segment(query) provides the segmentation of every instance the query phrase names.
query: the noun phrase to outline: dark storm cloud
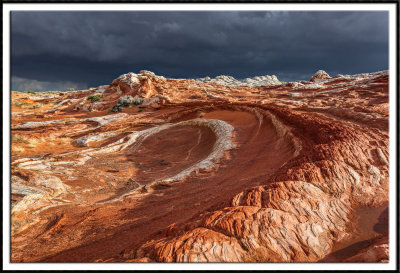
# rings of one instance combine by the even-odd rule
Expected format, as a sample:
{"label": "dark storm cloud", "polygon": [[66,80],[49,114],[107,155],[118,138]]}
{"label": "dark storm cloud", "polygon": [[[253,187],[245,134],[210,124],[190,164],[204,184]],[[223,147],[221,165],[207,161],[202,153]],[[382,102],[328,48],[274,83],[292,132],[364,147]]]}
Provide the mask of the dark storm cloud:
{"label": "dark storm cloud", "polygon": [[23,79],[51,82],[71,82],[84,83],[90,86],[107,84],[120,74],[143,69],[147,69],[168,77],[201,77],[228,74],[239,78],[258,75],[274,74],[284,81],[307,79],[318,69],[323,69],[332,74],[349,74],[378,71],[388,69],[388,12],[179,12],[169,12],[12,12],[12,75]]}

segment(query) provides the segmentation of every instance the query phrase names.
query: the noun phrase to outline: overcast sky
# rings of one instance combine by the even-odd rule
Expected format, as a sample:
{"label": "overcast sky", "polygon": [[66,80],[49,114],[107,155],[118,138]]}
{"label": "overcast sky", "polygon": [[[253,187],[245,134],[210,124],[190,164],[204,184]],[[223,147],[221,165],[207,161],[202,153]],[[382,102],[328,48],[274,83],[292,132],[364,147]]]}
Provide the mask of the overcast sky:
{"label": "overcast sky", "polygon": [[388,12],[323,12],[276,12],[175,12],[171,11],[159,12],[28,12],[14,11],[11,15],[11,58],[12,90],[64,90],[72,87],[76,89],[91,87],[107,84],[120,75],[129,72],[138,72],[143,69],[150,70],[159,75],[176,78],[191,78],[222,75],[229,75],[239,78],[251,77],[259,75],[275,75],[282,81],[307,80],[318,70],[322,69],[333,75],[372,72],[388,69]]}

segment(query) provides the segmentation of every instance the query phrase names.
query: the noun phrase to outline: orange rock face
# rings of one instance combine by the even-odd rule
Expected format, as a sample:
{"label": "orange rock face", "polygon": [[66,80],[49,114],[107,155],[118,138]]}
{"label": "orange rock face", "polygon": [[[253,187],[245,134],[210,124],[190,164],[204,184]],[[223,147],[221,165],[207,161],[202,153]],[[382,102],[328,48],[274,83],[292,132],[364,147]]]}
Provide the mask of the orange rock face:
{"label": "orange rock face", "polygon": [[318,71],[309,82],[295,82],[265,86],[254,84],[256,78],[248,85],[225,85],[210,81],[189,79],[166,79],[148,71],[124,74],[107,86],[65,93],[50,92],[34,94],[12,92],[11,233],[11,258],[13,262],[315,262],[388,262],[387,212],[389,184],[388,173],[388,71],[356,75],[340,75],[333,77]]}

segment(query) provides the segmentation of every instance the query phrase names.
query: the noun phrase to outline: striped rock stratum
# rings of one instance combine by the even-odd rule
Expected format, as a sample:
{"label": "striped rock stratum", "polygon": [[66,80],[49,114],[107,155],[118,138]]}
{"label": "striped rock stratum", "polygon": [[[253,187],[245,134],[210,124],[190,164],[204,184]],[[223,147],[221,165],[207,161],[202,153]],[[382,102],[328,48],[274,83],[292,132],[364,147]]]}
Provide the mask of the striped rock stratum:
{"label": "striped rock stratum", "polygon": [[308,81],[282,82],[275,76],[263,76],[239,80],[227,76],[197,79],[169,79],[147,71],[123,74],[109,85],[69,92],[47,92],[32,94],[12,91],[11,142],[11,261],[16,262],[342,262],[388,262],[388,246],[387,215],[389,186],[388,171],[389,146],[388,127],[389,110],[388,89],[388,71],[353,75],[330,75],[320,70]]}

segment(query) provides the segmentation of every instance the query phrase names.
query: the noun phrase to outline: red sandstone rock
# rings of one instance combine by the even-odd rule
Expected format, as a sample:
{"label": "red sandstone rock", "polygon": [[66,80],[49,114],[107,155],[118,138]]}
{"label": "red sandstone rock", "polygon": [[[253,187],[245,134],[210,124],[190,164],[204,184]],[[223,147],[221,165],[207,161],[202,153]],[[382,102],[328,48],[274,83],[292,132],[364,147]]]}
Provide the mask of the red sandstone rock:
{"label": "red sandstone rock", "polygon": [[389,260],[389,252],[388,237],[384,237],[374,241],[369,247],[360,251],[355,255],[351,257],[346,259],[345,262],[350,262],[354,263],[365,262],[371,263],[372,262],[388,262]]}
{"label": "red sandstone rock", "polygon": [[[149,71],[124,74],[108,86],[67,93],[63,95],[45,93],[30,97],[12,92],[12,161],[11,165],[12,215],[12,262],[27,262],[101,262],[196,262],[312,262],[321,260],[340,244],[354,237],[353,231],[361,228],[351,219],[358,206],[371,207],[388,203],[388,72],[331,77],[325,73],[316,73],[309,82],[269,86],[227,86],[213,82],[162,78]],[[387,243],[378,241],[366,249],[341,261],[387,261]],[[144,104],[124,106],[119,114],[109,111],[123,95],[142,98]],[[92,94],[102,94],[97,102],[87,98]],[[41,107],[32,107],[39,102]]]}

